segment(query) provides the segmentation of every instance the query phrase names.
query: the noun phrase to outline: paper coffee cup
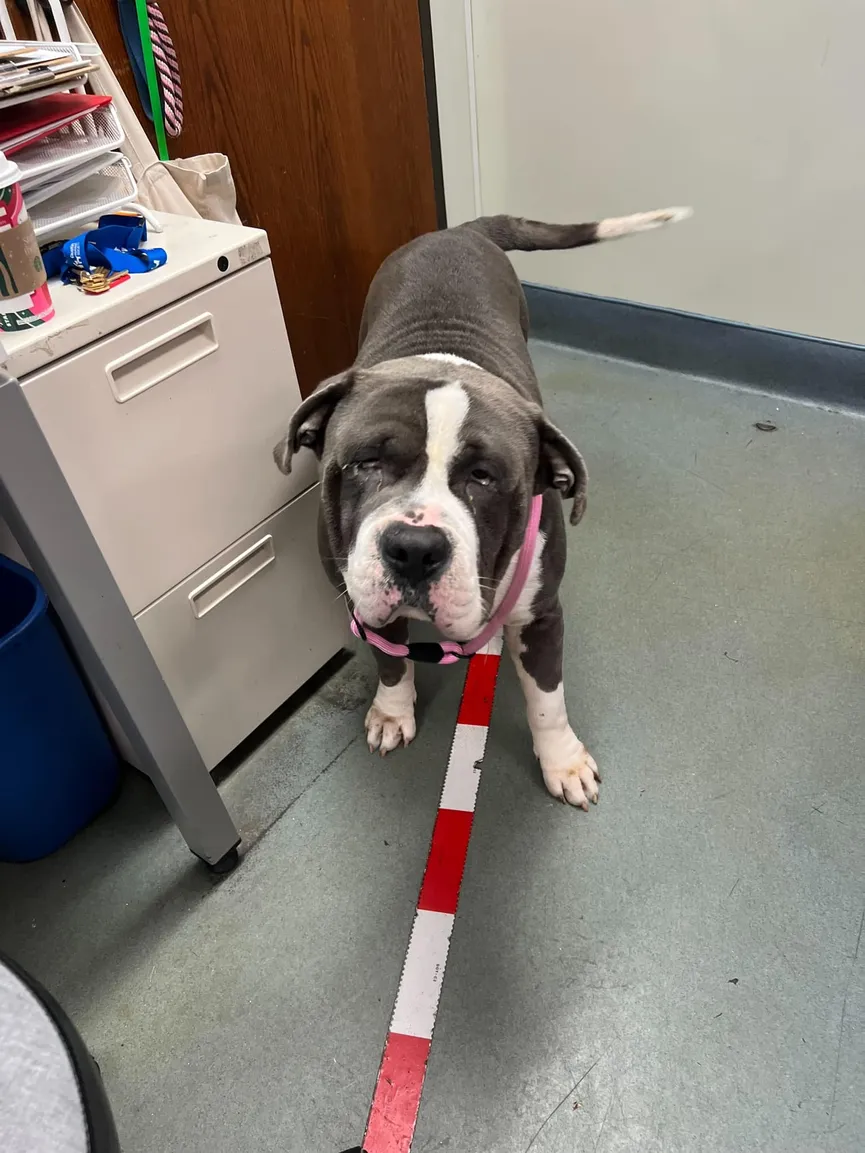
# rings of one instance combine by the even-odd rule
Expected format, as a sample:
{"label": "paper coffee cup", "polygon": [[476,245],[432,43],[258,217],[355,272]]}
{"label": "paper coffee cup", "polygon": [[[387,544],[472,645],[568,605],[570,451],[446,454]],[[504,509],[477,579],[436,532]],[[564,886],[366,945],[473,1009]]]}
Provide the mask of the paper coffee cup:
{"label": "paper coffee cup", "polygon": [[47,277],[34,230],[25,206],[20,186],[20,171],[17,165],[0,150],[0,329],[7,332],[17,332],[43,324],[54,316],[54,310],[47,284]]}

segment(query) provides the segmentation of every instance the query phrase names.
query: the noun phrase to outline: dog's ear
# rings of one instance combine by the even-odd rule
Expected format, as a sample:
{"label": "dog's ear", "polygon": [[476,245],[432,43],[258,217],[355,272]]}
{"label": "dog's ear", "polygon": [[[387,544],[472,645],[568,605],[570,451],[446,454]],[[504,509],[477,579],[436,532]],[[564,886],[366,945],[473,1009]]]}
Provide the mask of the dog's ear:
{"label": "dog's ear", "polygon": [[273,454],[276,465],[285,474],[290,474],[293,455],[302,447],[310,448],[321,459],[326,428],[336,406],[349,392],[353,384],[353,369],[344,372],[321,383],[301,404],[292,416],[286,436],[274,447]]}
{"label": "dog's ear", "polygon": [[539,423],[539,459],[534,492],[540,493],[551,487],[560,491],[563,499],[573,499],[569,523],[577,525],[585,512],[588,476],[584,459],[574,444],[551,422],[542,417]]}

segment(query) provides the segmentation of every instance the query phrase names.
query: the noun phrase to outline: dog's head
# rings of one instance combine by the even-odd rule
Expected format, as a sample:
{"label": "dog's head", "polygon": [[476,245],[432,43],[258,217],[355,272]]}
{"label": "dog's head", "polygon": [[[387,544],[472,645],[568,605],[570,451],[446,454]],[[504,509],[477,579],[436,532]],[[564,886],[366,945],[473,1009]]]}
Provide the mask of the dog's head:
{"label": "dog's head", "polygon": [[573,500],[572,523],[578,522],[585,504],[586,470],[577,448],[547,420],[539,407],[523,399],[509,384],[473,365],[413,357],[385,362],[370,369],[352,369],[325,382],[301,404],[273,455],[282,472],[290,472],[292,455],[303,447],[311,448],[322,462],[322,507],[328,553],[323,560],[340,573],[360,619],[378,629],[399,615],[431,620],[446,638],[465,641],[477,634],[506,590],[501,581],[522,542],[532,496],[552,487]]}

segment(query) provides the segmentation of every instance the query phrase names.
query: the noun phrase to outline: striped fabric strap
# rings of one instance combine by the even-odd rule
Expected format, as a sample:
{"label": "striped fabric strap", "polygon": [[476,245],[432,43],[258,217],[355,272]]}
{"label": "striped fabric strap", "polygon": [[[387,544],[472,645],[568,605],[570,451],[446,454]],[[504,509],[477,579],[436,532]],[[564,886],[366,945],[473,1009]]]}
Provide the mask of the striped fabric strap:
{"label": "striped fabric strap", "polygon": [[470,659],[444,784],[400,984],[386,1040],[363,1145],[363,1153],[410,1153],[414,1134],[468,848],[502,648],[501,633]]}
{"label": "striped fabric strap", "polygon": [[180,135],[183,125],[183,101],[180,70],[173,42],[164,16],[156,0],[147,0],[147,12],[151,35],[154,60],[162,92],[165,127],[168,135],[175,138]]}

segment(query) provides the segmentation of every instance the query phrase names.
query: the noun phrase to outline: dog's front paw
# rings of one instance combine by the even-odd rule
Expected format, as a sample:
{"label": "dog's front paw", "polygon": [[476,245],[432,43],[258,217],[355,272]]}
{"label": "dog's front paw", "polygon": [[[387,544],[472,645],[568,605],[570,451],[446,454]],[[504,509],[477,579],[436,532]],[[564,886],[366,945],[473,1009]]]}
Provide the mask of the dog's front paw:
{"label": "dog's front paw", "polygon": [[379,751],[384,755],[402,745],[408,745],[416,735],[414,704],[416,696],[412,677],[407,675],[396,686],[386,686],[380,682],[373,702],[365,718],[367,741],[370,751]]}
{"label": "dog's front paw", "polygon": [[550,742],[548,747],[538,751],[545,784],[551,795],[557,799],[588,811],[590,801],[596,804],[598,800],[600,778],[595,761],[570,728],[554,743]]}
{"label": "dog's front paw", "polygon": [[365,724],[368,745],[371,752],[378,750],[384,755],[402,745],[408,745],[417,733],[413,706],[409,713],[396,716],[385,714],[375,702],[366,715]]}

